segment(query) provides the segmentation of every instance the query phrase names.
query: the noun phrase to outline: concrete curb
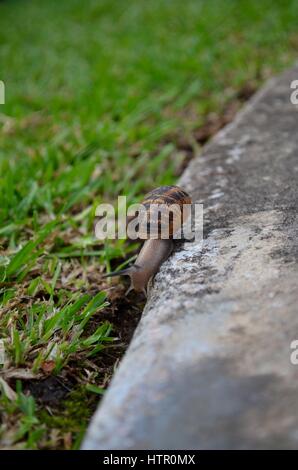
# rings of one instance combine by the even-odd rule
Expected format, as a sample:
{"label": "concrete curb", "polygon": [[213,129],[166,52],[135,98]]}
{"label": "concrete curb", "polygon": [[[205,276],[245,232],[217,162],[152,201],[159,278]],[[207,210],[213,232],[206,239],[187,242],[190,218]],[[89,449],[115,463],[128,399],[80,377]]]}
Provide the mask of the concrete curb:
{"label": "concrete curb", "polygon": [[142,318],[129,348],[99,408],[93,418],[83,444],[82,449],[191,449],[298,448],[298,365],[291,364],[291,343],[298,338],[298,286],[297,251],[298,107],[290,102],[290,82],[298,78],[298,66],[281,76],[272,80],[253,98],[232,124],[223,129],[205,148],[203,154],[192,161],[178,183],[191,193],[194,201],[204,203],[204,242],[180,246],[157,274]]}

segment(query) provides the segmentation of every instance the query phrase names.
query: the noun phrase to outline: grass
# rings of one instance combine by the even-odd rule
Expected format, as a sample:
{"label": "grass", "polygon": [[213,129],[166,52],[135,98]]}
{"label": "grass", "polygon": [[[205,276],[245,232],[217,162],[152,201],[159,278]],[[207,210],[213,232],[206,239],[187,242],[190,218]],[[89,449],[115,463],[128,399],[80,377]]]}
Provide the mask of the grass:
{"label": "grass", "polygon": [[135,247],[123,241],[101,244],[95,239],[93,231],[95,209],[100,202],[115,202],[119,194],[125,194],[132,202],[153,187],[174,182],[188,159],[199,150],[198,133],[210,123],[219,122],[232,102],[239,104],[245,87],[256,88],[267,78],[295,61],[298,42],[297,28],[298,16],[298,1],[203,0],[126,0],[72,0],[66,1],[12,0],[0,2],[0,79],[6,84],[6,104],[0,106],[0,334],[5,347],[6,359],[1,371],[2,448],[77,448],[89,418],[110,379],[114,366],[131,334],[127,333],[134,314],[134,306],[124,298],[122,284],[106,284],[100,275],[104,270],[122,263],[134,254]]}

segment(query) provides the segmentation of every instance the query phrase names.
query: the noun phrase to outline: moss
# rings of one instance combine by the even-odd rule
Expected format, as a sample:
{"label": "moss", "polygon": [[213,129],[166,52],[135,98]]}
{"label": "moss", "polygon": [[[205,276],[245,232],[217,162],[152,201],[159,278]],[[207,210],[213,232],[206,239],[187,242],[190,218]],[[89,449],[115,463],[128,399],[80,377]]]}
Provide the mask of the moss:
{"label": "moss", "polygon": [[54,409],[51,409],[51,414],[46,407],[39,408],[37,415],[40,421],[46,425],[50,441],[45,444],[45,447],[52,447],[50,436],[53,431],[58,431],[60,444],[58,448],[63,448],[68,447],[66,446],[63,438],[67,435],[71,434],[71,448],[75,449],[79,448],[82,439],[88,423],[99,401],[99,396],[87,391],[85,386],[80,386],[70,392],[66,399],[62,401],[60,405]]}

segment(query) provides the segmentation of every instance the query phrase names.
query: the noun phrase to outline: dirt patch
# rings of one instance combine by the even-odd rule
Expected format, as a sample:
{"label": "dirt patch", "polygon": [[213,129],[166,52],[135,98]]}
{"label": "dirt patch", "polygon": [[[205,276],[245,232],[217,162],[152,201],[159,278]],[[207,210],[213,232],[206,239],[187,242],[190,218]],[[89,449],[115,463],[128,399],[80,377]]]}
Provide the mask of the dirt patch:
{"label": "dirt patch", "polygon": [[65,399],[74,386],[74,382],[68,378],[52,376],[50,376],[42,380],[33,380],[26,384],[25,391],[29,391],[34,397],[39,404],[55,406],[59,406],[61,400]]}

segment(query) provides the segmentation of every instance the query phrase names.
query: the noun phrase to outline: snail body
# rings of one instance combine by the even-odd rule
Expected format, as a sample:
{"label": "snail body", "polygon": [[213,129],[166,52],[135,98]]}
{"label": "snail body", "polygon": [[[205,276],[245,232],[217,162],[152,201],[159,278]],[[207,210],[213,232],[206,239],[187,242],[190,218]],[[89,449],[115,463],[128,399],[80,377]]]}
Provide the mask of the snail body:
{"label": "snail body", "polygon": [[[151,191],[144,199],[142,203],[144,210],[140,215],[139,222],[139,238],[145,240],[134,264],[126,269],[110,273],[105,276],[106,277],[121,275],[129,275],[131,280],[131,285],[128,291],[133,290],[146,293],[146,289],[150,280],[158,271],[161,265],[170,255],[174,246],[174,242],[173,238],[188,217],[191,200],[190,196],[182,189],[177,186],[163,186]],[[164,211],[158,212],[161,208],[169,209]],[[163,215],[169,216],[169,210],[172,217],[163,217]]]}

